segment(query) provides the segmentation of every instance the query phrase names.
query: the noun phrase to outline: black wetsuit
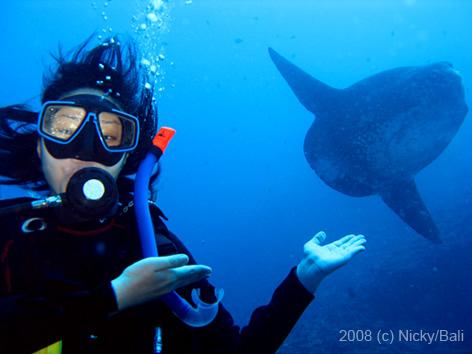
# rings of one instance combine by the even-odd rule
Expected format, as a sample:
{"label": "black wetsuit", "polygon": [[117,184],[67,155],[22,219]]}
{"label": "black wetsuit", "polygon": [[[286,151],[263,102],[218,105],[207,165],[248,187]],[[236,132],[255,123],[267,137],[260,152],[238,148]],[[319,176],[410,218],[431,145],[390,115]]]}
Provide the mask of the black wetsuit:
{"label": "black wetsuit", "polygon": [[[122,207],[115,217],[104,222],[88,223],[86,228],[75,227],[71,228],[58,224],[53,210],[38,211],[5,216],[0,219],[0,353],[32,353],[62,339],[62,353],[119,353],[142,354],[158,352],[160,347],[163,353],[275,353],[313,297],[300,283],[293,269],[276,290],[269,304],[255,310],[248,325],[240,330],[229,313],[221,304],[217,317],[210,325],[200,328],[188,327],[178,320],[163,303],[157,300],[119,312],[110,281],[120,275],[125,268],[141,258],[133,207]],[[161,219],[164,215],[153,205],[152,210],[160,255],[183,253],[189,254],[191,264],[196,262],[180,240],[169,231]],[[178,290],[179,294],[189,301],[192,288],[201,288],[201,299],[211,302],[214,298],[214,288],[208,281],[204,280]],[[157,343],[158,333],[161,337],[161,343]],[[17,201],[2,201],[10,204]]]}

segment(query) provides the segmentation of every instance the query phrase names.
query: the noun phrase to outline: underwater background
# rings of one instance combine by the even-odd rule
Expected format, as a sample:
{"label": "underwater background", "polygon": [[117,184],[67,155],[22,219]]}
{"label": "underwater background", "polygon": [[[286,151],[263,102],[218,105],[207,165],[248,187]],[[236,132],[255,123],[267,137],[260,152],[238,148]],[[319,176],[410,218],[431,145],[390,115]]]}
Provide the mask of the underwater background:
{"label": "underwater background", "polygon": [[[375,73],[395,67],[449,61],[461,72],[469,108],[472,101],[472,0],[197,0],[153,1],[5,0],[0,6],[0,106],[26,101],[37,109],[43,70],[53,63],[50,53],[56,53],[59,42],[67,52],[93,33],[95,37],[127,33],[138,38],[159,74],[157,78],[160,124],[175,127],[177,133],[162,161],[158,203],[169,218],[168,225],[184,242],[200,263],[213,267],[212,283],[225,289],[224,303],[239,325],[246,325],[253,309],[268,302],[274,289],[303,256],[303,246],[319,229],[327,232],[329,242],[349,233],[364,233],[368,239],[367,250],[326,280],[317,291],[316,297],[278,353],[472,353],[472,256],[472,121],[467,116],[457,135],[441,156],[417,175],[417,186],[440,230],[443,244],[434,245],[414,232],[376,196],[360,198],[346,196],[326,186],[306,162],[303,151],[303,139],[314,117],[300,104],[269,58],[267,48],[272,47],[319,80],[340,89]],[[463,341],[430,343],[394,341],[391,345],[359,337],[342,342],[342,330],[385,331],[402,329],[415,332],[443,330],[463,332]],[[29,193],[16,188],[1,187],[1,199]]]}

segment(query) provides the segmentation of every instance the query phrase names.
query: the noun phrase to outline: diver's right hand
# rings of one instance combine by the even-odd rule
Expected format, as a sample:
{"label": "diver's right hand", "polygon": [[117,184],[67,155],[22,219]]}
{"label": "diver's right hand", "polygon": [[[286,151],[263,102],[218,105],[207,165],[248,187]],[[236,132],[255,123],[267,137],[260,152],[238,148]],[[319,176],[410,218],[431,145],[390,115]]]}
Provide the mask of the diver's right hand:
{"label": "diver's right hand", "polygon": [[189,260],[188,256],[184,254],[177,254],[175,255],[160,257],[151,257],[143,259],[126,268],[121,275],[112,281],[111,284],[115,294],[119,310],[147,302],[181,287],[195,282],[209,276],[212,270],[208,267],[203,265],[186,265]]}

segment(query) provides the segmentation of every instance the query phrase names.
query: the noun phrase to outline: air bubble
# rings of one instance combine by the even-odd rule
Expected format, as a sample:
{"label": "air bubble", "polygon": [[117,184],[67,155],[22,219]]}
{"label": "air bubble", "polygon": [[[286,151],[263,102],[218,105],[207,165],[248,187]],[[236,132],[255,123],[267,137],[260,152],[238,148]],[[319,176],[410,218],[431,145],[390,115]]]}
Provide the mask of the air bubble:
{"label": "air bubble", "polygon": [[147,19],[152,22],[157,22],[158,20],[158,18],[155,13],[150,13],[147,15]]}
{"label": "air bubble", "polygon": [[150,90],[152,87],[150,83],[146,82],[144,86],[146,88],[144,89]]}
{"label": "air bubble", "polygon": [[103,71],[105,67],[104,64],[100,63],[99,62],[98,66],[101,72],[102,71]]}
{"label": "air bubble", "polygon": [[100,86],[104,84],[104,81],[102,80],[98,80],[97,79],[96,84]]}
{"label": "air bubble", "polygon": [[152,2],[152,6],[155,10],[159,11],[164,4],[162,0],[153,0]]}
{"label": "air bubble", "polygon": [[165,67],[159,62],[166,59],[165,52],[163,45],[155,44],[160,42],[160,37],[163,33],[168,31],[169,9],[170,11],[169,0],[147,0],[143,2],[140,14],[132,17],[131,27],[136,33],[138,37],[138,41],[143,43],[143,57],[140,58],[139,65],[146,70],[146,74],[150,77],[146,86],[144,81],[142,87],[150,89],[157,94],[158,88],[161,84],[162,79]]}
{"label": "air bubble", "polygon": [[104,78],[108,81],[112,80],[111,79],[111,76],[108,75]]}

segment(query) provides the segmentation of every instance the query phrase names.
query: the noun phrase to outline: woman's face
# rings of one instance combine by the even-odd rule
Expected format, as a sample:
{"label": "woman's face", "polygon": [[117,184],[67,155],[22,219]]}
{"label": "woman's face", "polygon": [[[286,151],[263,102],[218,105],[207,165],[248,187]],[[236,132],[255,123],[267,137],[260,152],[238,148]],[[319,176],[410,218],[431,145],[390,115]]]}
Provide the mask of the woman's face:
{"label": "woman's face", "polygon": [[[43,173],[50,188],[53,193],[64,193],[66,190],[67,184],[74,173],[83,168],[90,167],[96,167],[104,170],[111,174],[116,179],[125,165],[128,154],[124,154],[122,158],[114,165],[110,166],[106,166],[96,161],[84,161],[72,158],[68,158],[60,159],[53,157],[47,149],[43,138],[39,138],[37,145],[37,152],[40,159]],[[75,90],[64,95],[60,98],[61,100],[70,96],[83,94],[103,96],[103,92],[95,89],[84,89]],[[119,106],[119,103],[110,98],[106,97],[110,101]]]}

